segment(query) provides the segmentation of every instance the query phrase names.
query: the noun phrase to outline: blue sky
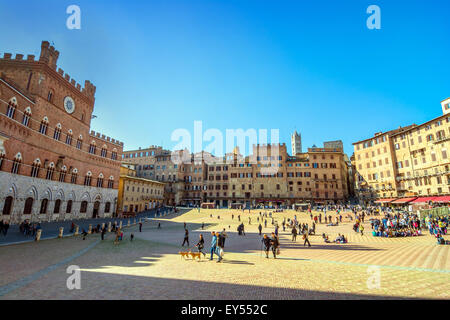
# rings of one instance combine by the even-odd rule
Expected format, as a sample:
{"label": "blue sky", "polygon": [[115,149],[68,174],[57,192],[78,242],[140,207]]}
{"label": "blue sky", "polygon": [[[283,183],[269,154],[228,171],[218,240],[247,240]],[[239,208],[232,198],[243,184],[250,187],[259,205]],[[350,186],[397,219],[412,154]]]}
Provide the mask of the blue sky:
{"label": "blue sky", "polygon": [[[353,151],[352,142],[370,137],[376,132],[427,121],[441,114],[440,101],[450,96],[450,2],[446,0],[411,1],[369,1],[201,0],[118,1],[70,0],[10,1],[0,0],[0,52],[39,54],[41,40],[49,40],[61,52],[58,65],[80,84],[87,78],[97,86],[96,105],[91,128],[124,142],[126,150],[160,144],[169,149],[177,143],[169,139],[174,129],[183,128],[193,131],[194,120],[202,120],[204,129],[216,128],[225,133],[225,129],[280,129],[280,141],[290,144],[289,135],[295,128],[302,133],[304,150],[314,144],[321,146],[323,141],[341,139],[349,156]],[[67,30],[66,25],[66,7],[76,3],[81,9],[81,30]],[[376,3],[381,9],[381,30],[370,30],[366,27],[367,7]]]}

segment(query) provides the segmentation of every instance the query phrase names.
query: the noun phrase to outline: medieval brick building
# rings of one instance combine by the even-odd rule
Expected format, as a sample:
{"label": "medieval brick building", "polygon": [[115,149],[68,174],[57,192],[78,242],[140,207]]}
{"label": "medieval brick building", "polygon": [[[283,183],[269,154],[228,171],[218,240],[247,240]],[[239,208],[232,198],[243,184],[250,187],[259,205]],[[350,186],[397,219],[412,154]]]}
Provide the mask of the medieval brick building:
{"label": "medieval brick building", "polygon": [[31,54],[25,60],[23,54],[12,55],[6,52],[0,60],[0,208],[1,220],[8,220],[12,223],[17,223],[26,219],[33,221],[111,216],[114,212],[117,199],[121,154],[123,150],[123,143],[90,130],[91,119],[94,107],[96,87],[86,80],[83,88],[61,69],[57,69],[58,51],[45,40],[41,46],[41,52],[38,60]]}

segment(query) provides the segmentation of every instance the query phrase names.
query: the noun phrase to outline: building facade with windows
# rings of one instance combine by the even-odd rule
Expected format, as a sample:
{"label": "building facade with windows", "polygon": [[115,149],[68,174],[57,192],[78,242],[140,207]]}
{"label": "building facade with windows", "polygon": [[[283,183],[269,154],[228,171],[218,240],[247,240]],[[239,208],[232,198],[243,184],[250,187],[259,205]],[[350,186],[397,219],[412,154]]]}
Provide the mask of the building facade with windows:
{"label": "building facade with windows", "polygon": [[124,151],[122,158],[126,163],[134,164],[137,176],[145,179],[149,179],[165,183],[164,197],[165,197],[164,203],[170,206],[181,203],[185,186],[184,185],[184,176],[181,165],[174,163],[171,158],[172,152],[159,146],[150,146],[149,148],[136,150]]}
{"label": "building facade with windows", "polygon": [[[323,148],[309,148],[307,153],[299,153],[295,156],[291,156],[287,153],[286,144],[266,145],[254,145],[252,154],[245,157],[239,153],[238,148],[222,157],[216,157],[206,152],[191,154],[184,158],[182,163],[177,164],[177,171],[174,177],[179,187],[176,192],[174,205],[199,205],[203,203],[214,204],[214,207],[232,207],[266,205],[290,205],[307,202],[324,203],[334,203],[347,201],[349,194],[349,170],[345,155],[341,149]],[[128,161],[141,158],[142,164],[151,162],[146,157],[146,150],[141,151],[124,151],[124,158]],[[176,166],[173,162],[167,165]]]}
{"label": "building facade with windows", "polygon": [[165,183],[160,182],[149,179],[141,178],[137,177],[135,165],[131,164],[123,163],[120,169],[119,187],[118,196],[118,214],[131,213],[138,213],[143,211],[160,207],[164,201],[164,187]]}
{"label": "building facade with windows", "polygon": [[354,143],[354,163],[356,190],[360,198],[366,202],[384,198],[397,198],[417,196],[433,196],[450,194],[450,162],[448,156],[450,145],[450,99],[445,99],[441,104],[443,115],[419,125],[414,124],[407,127],[401,128],[383,133],[378,133],[372,138]]}
{"label": "building facade with windows", "polygon": [[25,59],[21,53],[12,58],[12,54],[6,53],[0,60],[0,208],[2,208],[1,220],[8,220],[12,223],[19,223],[26,219],[33,221],[111,216],[116,210],[121,154],[123,150],[123,143],[90,130],[90,124],[95,101],[95,86],[86,80],[83,88],[56,66],[59,52],[45,41],[41,45],[40,57],[36,60],[32,54]]}

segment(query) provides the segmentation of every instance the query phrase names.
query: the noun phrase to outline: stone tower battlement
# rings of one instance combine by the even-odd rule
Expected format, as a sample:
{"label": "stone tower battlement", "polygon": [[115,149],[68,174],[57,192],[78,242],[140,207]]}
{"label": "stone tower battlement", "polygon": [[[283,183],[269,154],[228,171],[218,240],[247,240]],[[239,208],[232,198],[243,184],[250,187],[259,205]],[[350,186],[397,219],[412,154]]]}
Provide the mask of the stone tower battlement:
{"label": "stone tower battlement", "polygon": [[58,74],[81,93],[90,99],[95,99],[96,87],[87,79],[84,84],[84,88],[67,74],[62,69],[57,67],[57,63],[60,53],[47,41],[42,41],[41,46],[41,51],[40,55],[39,60],[35,60],[35,55],[27,55],[27,58],[25,60],[23,54],[16,54],[14,60],[11,53],[4,53],[3,58],[0,58],[0,63],[20,63],[25,65],[32,65],[43,64],[47,66]]}

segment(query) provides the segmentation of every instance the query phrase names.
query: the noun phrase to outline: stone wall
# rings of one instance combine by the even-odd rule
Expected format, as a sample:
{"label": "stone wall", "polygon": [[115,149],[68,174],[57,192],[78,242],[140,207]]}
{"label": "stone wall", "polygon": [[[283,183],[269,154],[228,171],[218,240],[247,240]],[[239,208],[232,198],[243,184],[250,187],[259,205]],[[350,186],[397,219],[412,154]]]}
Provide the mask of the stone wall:
{"label": "stone wall", "polygon": [[[118,189],[113,189],[90,187],[36,178],[13,174],[6,172],[0,172],[0,210],[4,208],[5,199],[9,196],[14,198],[11,215],[5,215],[0,211],[0,220],[8,221],[12,224],[20,223],[22,221],[28,219],[33,222],[42,221],[55,221],[84,218],[92,218],[95,202],[99,201],[100,205],[98,212],[98,217],[111,217],[116,210],[116,201],[118,193]],[[26,199],[30,197],[33,198],[32,215],[23,215]],[[48,199],[47,214],[39,214],[42,199]],[[60,214],[53,214],[55,203],[57,199],[61,200]],[[80,214],[81,201],[88,201],[87,213]],[[66,207],[69,200],[73,201],[71,213],[66,214]],[[104,213],[106,202],[110,202],[110,208],[109,213]]]}

